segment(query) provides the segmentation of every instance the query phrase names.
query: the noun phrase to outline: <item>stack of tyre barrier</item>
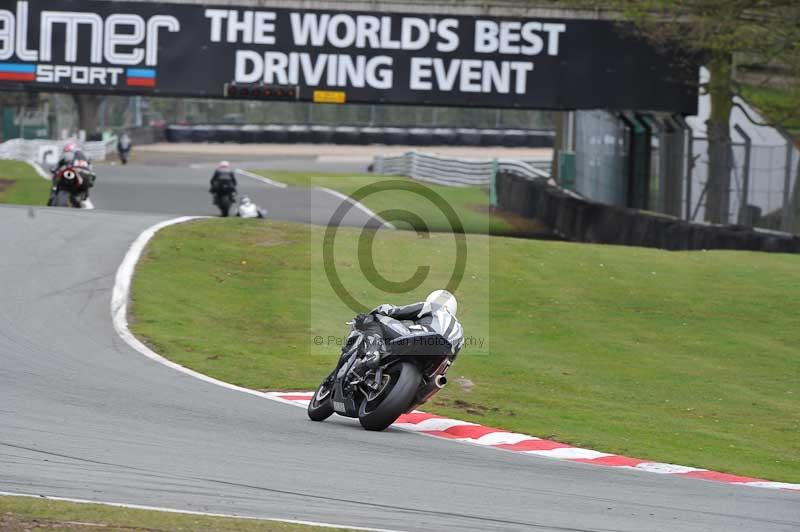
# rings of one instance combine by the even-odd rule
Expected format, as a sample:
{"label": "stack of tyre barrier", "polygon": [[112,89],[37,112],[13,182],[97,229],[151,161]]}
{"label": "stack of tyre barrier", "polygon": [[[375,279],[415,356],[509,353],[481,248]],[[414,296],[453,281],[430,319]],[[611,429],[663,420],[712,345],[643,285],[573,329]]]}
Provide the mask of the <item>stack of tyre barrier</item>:
{"label": "stack of tyre barrier", "polygon": [[137,127],[126,128],[125,130],[129,135],[134,146],[162,142],[164,139],[164,129],[150,126],[143,126]]}
{"label": "stack of tyre barrier", "polygon": [[296,124],[245,125],[169,125],[164,133],[168,142],[222,142],[245,143],[328,143],[352,145],[380,144],[385,145],[440,146],[452,145],[465,146],[540,147],[553,147],[555,133],[551,130],[533,129],[489,129],[455,128],[340,126]]}
{"label": "stack of tyre barrier", "polygon": [[654,213],[596,203],[572,195],[547,183],[544,179],[529,179],[507,172],[500,172],[496,179],[498,206],[522,216],[540,221],[555,235],[570,241],[650,247],[674,250],[729,249],[791,253],[800,253],[800,236],[774,232],[758,231],[740,226],[721,226],[692,223]]}

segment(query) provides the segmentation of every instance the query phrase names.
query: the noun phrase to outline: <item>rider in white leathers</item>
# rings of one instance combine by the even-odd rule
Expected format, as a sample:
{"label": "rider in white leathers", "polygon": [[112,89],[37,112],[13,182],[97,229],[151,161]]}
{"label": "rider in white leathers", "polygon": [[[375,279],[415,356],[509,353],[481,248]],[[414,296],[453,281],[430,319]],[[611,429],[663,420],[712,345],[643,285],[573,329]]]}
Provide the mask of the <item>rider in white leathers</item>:
{"label": "rider in white leathers", "polygon": [[240,200],[240,204],[237,209],[237,216],[243,218],[265,218],[267,213],[266,209],[261,209],[246,196],[245,196]]}
{"label": "rider in white leathers", "polygon": [[416,333],[434,332],[445,338],[452,347],[453,354],[457,354],[463,346],[464,341],[462,325],[455,316],[457,309],[457,301],[451,293],[445,290],[436,290],[429,295],[425,301],[400,307],[387,304],[380,305],[368,313],[357,315],[355,326],[364,333],[367,349],[366,365],[377,363],[385,342],[403,336],[412,335]]}

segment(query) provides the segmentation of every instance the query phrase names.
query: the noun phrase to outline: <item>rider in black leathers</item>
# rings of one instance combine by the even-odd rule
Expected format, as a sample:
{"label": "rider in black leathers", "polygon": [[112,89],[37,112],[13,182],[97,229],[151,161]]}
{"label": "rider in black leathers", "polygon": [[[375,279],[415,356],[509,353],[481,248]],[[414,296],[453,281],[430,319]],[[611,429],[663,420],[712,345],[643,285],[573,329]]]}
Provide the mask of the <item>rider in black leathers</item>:
{"label": "rider in black leathers", "polygon": [[127,132],[122,132],[119,136],[117,146],[119,158],[123,165],[127,164],[128,159],[128,155],[132,148],[132,142]]}
{"label": "rider in black leathers", "polygon": [[223,161],[218,165],[210,182],[210,188],[209,192],[213,195],[213,202],[221,211],[221,215],[226,218],[229,214],[229,209],[235,201],[237,183],[234,170],[227,161]]}
{"label": "rider in black leathers", "polygon": [[236,192],[237,182],[234,171],[227,161],[222,161],[217,167],[210,181],[210,191],[213,195],[219,192],[231,191]]}

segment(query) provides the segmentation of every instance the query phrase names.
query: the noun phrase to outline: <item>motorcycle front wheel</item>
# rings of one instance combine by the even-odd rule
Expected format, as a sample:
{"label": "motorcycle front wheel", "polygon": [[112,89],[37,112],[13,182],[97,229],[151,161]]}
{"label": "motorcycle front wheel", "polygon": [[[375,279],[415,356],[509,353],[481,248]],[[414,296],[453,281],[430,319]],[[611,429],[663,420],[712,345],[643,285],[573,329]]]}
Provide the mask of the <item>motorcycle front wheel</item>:
{"label": "motorcycle front wheel", "polygon": [[403,362],[389,367],[384,370],[381,388],[372,394],[361,403],[359,414],[359,421],[364,429],[374,431],[382,431],[388,427],[409,408],[417,393],[422,377],[419,368],[411,362]]}
{"label": "motorcycle front wheel", "polygon": [[329,382],[327,378],[326,380],[322,382],[309,403],[307,411],[309,418],[314,421],[323,421],[332,415],[334,411],[332,399],[333,393],[333,381]]}

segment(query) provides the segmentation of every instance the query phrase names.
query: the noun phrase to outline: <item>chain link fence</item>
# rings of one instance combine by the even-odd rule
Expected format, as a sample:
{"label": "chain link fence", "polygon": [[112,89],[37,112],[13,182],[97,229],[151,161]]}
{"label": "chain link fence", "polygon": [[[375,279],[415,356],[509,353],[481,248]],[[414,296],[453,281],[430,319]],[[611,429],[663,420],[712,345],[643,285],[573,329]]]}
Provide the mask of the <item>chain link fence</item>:
{"label": "chain link fence", "polygon": [[[731,166],[729,184],[723,191],[723,204],[727,223],[767,229],[800,232],[795,224],[797,205],[797,182],[800,160],[798,150],[791,144],[781,145],[757,145],[751,141],[733,142],[729,144]],[[685,181],[687,218],[692,221],[704,221],[709,197],[709,173],[708,140],[704,138],[694,138],[693,143],[694,156],[689,165]]]}
{"label": "chain link fence", "polygon": [[800,172],[800,152],[788,138],[784,139],[780,131],[770,128],[770,135],[758,135],[757,127],[748,131],[736,124],[732,133],[733,138],[727,148],[729,153],[729,179],[716,188],[709,180],[709,143],[706,138],[696,135],[682,117],[655,114],[615,113],[604,111],[580,111],[575,115],[574,147],[575,173],[572,188],[586,198],[603,203],[662,213],[693,222],[706,222],[709,201],[721,201],[722,223],[800,233],[800,200],[797,183]]}

